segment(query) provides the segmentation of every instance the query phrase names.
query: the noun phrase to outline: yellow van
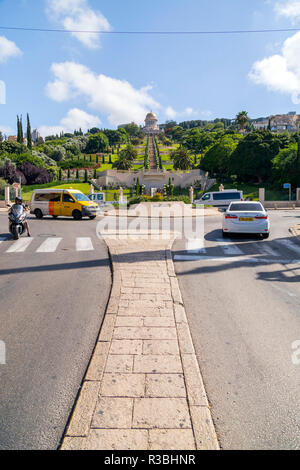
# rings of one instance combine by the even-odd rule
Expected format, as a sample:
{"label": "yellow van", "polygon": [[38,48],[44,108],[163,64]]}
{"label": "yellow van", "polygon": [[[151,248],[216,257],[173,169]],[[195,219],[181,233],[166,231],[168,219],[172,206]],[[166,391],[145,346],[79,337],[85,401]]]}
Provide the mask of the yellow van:
{"label": "yellow van", "polygon": [[30,213],[35,215],[38,219],[42,219],[45,216],[51,216],[55,218],[60,217],[58,216],[72,217],[76,220],[81,220],[84,216],[94,220],[100,211],[98,204],[94,203],[85,195],[81,191],[72,189],[54,189],[50,188],[48,189],[41,189],[35,190],[32,196],[30,206]]}

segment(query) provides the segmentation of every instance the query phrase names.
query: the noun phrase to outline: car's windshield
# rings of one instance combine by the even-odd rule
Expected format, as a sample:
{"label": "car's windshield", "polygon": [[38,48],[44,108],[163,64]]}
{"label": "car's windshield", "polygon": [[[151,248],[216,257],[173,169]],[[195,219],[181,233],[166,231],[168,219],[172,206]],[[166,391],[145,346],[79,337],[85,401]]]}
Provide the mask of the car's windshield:
{"label": "car's windshield", "polygon": [[230,213],[232,211],[240,211],[253,212],[262,211],[264,210],[261,204],[257,203],[258,204],[252,203],[248,203],[250,204],[245,203],[241,204],[239,203],[235,203],[230,205],[229,209]]}
{"label": "car's windshield", "polygon": [[90,202],[90,199],[85,195],[81,193],[71,193],[74,198],[78,201],[85,201]]}

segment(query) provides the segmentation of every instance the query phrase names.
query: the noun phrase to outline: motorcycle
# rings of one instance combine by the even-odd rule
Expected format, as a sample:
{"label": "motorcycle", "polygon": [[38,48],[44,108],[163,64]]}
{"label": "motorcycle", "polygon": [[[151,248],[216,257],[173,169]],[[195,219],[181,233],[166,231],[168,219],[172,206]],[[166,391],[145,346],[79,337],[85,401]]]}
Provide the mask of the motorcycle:
{"label": "motorcycle", "polygon": [[9,231],[12,235],[15,240],[19,239],[19,238],[26,230],[26,226],[25,222],[27,217],[26,211],[24,209],[22,205],[18,205],[16,204],[12,206],[8,216],[9,218]]}

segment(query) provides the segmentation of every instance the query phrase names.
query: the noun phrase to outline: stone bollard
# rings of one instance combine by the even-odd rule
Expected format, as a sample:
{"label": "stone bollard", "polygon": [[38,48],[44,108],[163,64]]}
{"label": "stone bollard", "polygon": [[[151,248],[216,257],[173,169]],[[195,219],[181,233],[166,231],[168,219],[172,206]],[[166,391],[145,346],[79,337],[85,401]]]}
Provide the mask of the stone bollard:
{"label": "stone bollard", "polygon": [[123,189],[121,186],[119,189],[119,202],[121,205],[124,201],[123,200]]}
{"label": "stone bollard", "polygon": [[90,194],[94,194],[94,187],[91,183],[90,188]]}
{"label": "stone bollard", "polygon": [[194,188],[191,186],[189,190],[189,196],[191,204],[193,204],[194,198]]}
{"label": "stone bollard", "polygon": [[264,203],[265,199],[265,188],[259,188],[259,201],[262,203]]}
{"label": "stone bollard", "polygon": [[5,190],[5,203],[6,205],[10,204],[10,188],[7,186],[6,185],[4,192]]}

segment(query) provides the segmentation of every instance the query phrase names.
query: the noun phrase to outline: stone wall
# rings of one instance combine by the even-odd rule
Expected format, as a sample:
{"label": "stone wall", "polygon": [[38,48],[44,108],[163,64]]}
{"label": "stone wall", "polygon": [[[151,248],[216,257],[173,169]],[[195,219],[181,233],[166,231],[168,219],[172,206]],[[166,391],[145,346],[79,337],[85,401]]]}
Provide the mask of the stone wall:
{"label": "stone wall", "polygon": [[144,185],[147,189],[151,189],[152,187],[161,188],[165,185],[168,185],[170,177],[173,185],[177,187],[187,188],[200,182],[201,188],[207,190],[215,183],[215,179],[209,179],[203,171],[197,169],[186,172],[176,172],[174,171],[170,172],[163,170],[157,170],[125,171],[107,170],[99,173],[97,180],[98,186],[107,186],[111,185],[118,186],[134,187],[138,177],[140,185]]}

